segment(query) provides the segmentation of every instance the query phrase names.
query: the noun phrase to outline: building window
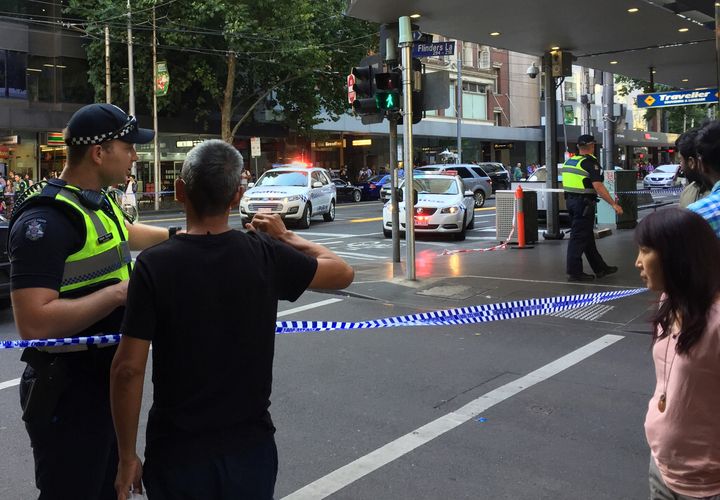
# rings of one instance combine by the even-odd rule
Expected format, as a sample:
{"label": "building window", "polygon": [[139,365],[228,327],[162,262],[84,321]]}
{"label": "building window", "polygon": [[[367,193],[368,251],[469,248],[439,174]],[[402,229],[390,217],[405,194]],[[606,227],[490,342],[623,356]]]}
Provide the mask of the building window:
{"label": "building window", "polygon": [[481,69],[490,69],[491,63],[490,55],[490,51],[488,47],[483,47],[478,54],[478,67]]}
{"label": "building window", "polygon": [[495,77],[495,94],[502,94],[501,85],[501,68],[494,68],[493,70]]}
{"label": "building window", "polygon": [[27,61],[27,56],[25,53],[8,50],[0,50],[0,97],[6,98],[23,99],[27,99],[27,81],[26,77]]}
{"label": "building window", "polygon": [[85,103],[94,101],[94,91],[92,86],[88,84],[88,62],[84,59],[63,57],[57,67],[57,74],[60,81],[60,98],[63,102],[74,103]]}
{"label": "building window", "polygon": [[501,111],[496,110],[495,112],[494,110],[494,125],[497,126],[502,126],[502,115]]}
{"label": "building window", "polygon": [[472,43],[463,42],[463,65],[472,67],[475,63],[473,59],[474,59],[474,52]]}

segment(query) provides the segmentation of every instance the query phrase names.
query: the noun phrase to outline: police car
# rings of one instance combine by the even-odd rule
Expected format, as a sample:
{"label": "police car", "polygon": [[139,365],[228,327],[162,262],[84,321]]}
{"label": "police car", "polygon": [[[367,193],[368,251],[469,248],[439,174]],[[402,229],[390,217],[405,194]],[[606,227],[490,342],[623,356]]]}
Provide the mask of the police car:
{"label": "police car", "polygon": [[286,221],[296,221],[300,228],[309,228],[311,217],[322,214],[325,221],[329,222],[335,219],[336,188],[329,175],[325,169],[300,165],[290,164],[271,169],[264,173],[255,184],[250,184],[248,189],[243,196],[240,203],[240,213],[244,223],[250,221],[256,213],[271,213],[278,214]]}
{"label": "police car", "polygon": [[[465,240],[466,230],[474,228],[474,196],[472,191],[464,191],[462,180],[455,171],[448,170],[442,173],[425,172],[414,177],[413,182],[413,189],[418,192],[417,203],[414,208],[414,229],[416,233],[451,233],[458,241]],[[384,205],[383,212],[383,232],[386,238],[392,236],[392,206],[389,202]],[[405,201],[399,203],[399,217],[400,231],[404,233],[406,220],[405,209]],[[400,189],[404,189],[404,180],[400,185]]]}

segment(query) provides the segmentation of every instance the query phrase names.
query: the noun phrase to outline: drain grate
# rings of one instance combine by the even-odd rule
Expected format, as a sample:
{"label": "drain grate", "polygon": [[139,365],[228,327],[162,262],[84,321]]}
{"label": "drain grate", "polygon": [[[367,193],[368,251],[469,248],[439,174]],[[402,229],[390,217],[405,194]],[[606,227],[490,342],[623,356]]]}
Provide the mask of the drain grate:
{"label": "drain grate", "polygon": [[602,304],[597,304],[550,314],[548,315],[550,316],[591,321],[596,321],[608,312],[614,309],[614,306]]}

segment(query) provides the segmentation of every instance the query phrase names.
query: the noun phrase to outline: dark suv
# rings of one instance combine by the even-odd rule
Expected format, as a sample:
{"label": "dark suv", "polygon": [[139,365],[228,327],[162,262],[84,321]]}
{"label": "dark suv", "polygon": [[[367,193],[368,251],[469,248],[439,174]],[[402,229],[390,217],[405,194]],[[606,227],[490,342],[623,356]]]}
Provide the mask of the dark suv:
{"label": "dark suv", "polygon": [[492,181],[492,192],[494,193],[498,190],[509,190],[511,186],[510,176],[509,173],[501,163],[491,162],[483,162],[478,165]]}

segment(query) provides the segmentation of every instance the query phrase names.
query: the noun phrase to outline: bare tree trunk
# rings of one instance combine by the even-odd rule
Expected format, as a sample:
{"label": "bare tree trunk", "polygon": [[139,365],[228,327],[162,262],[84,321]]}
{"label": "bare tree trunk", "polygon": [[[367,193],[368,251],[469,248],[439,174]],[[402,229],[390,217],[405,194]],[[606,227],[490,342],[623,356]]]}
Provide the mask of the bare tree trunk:
{"label": "bare tree trunk", "polygon": [[229,144],[233,144],[234,130],[231,130],[231,122],[233,110],[232,104],[234,91],[235,77],[236,59],[234,54],[230,53],[227,57],[227,71],[228,71],[221,111],[221,135],[223,140]]}

